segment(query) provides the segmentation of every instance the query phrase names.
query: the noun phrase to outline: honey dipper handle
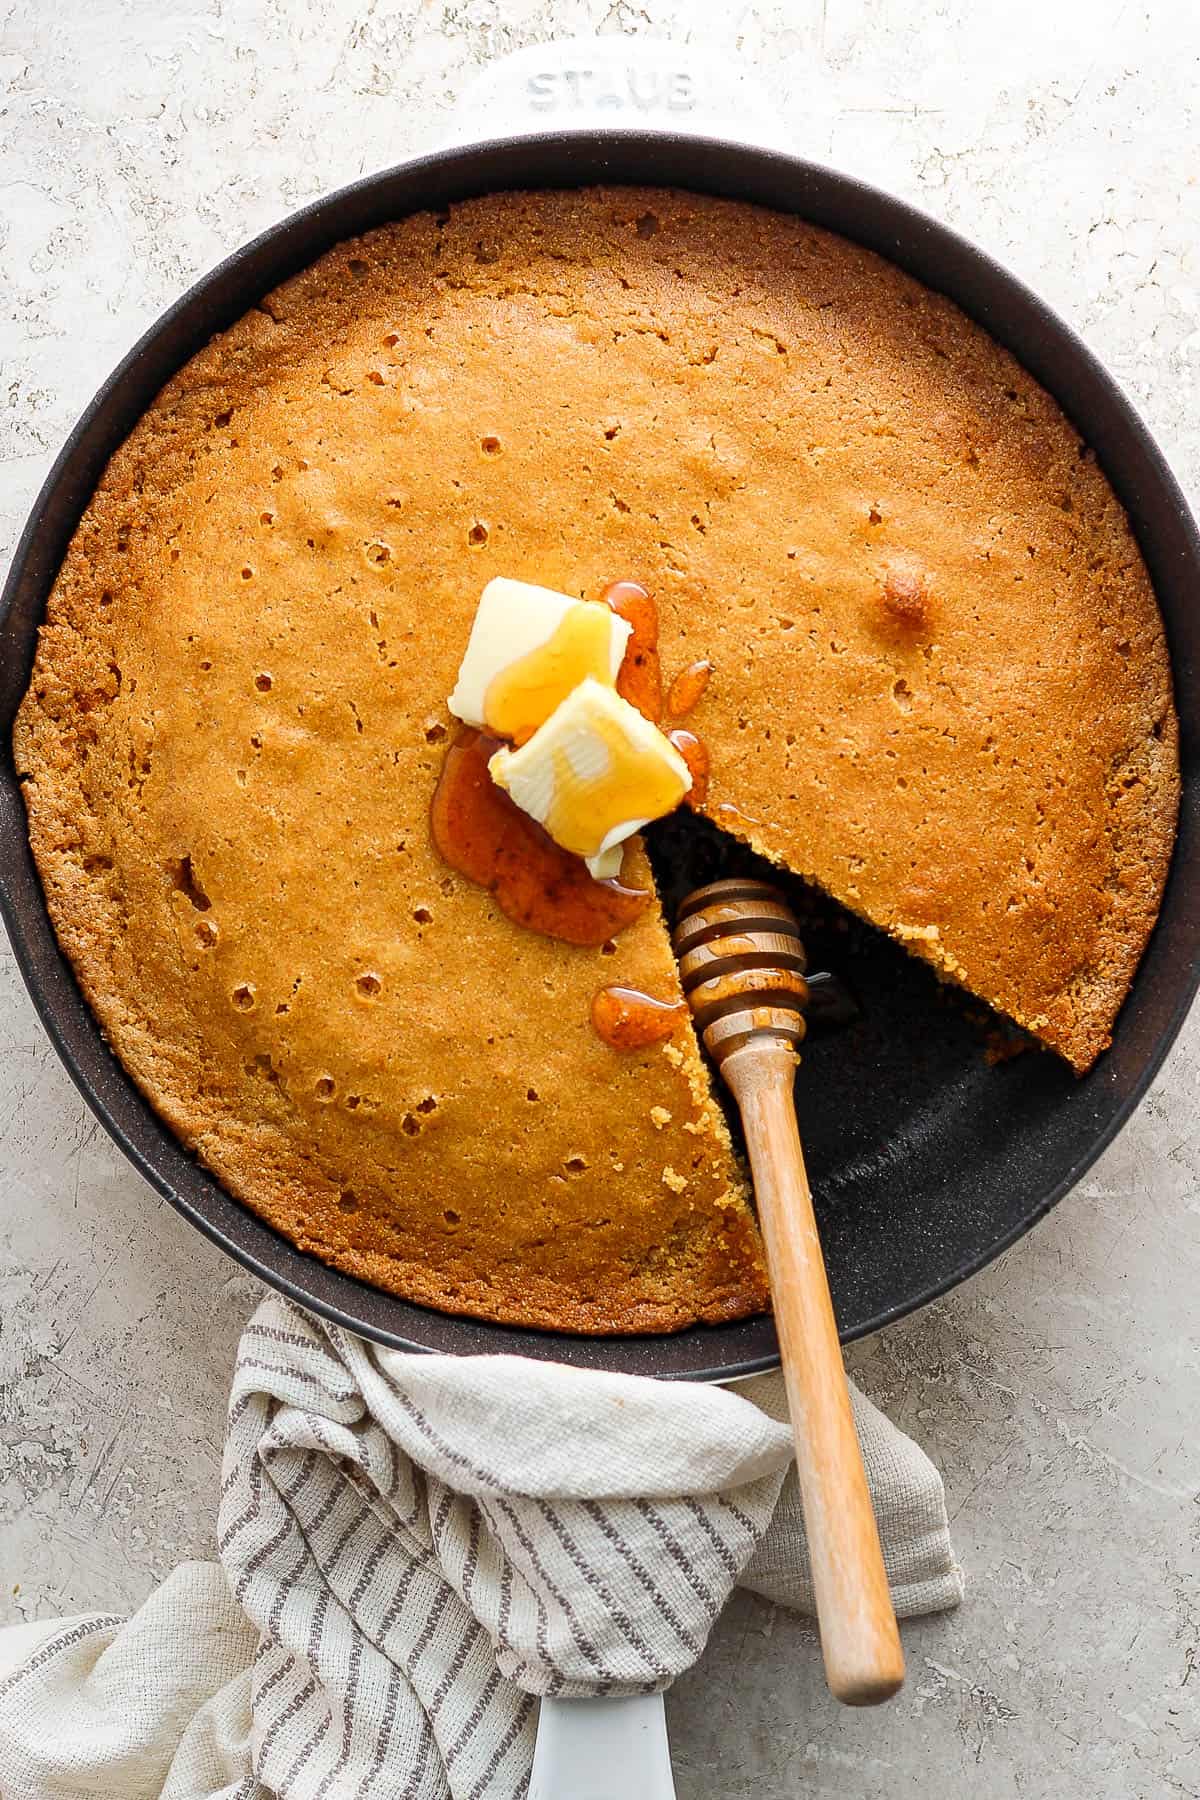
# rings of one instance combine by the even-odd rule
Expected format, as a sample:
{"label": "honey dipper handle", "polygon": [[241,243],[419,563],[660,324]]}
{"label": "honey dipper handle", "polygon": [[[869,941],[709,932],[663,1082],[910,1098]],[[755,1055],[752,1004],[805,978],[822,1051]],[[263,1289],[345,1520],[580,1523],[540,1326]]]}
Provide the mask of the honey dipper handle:
{"label": "honey dipper handle", "polygon": [[775,1319],[796,1445],[797,1466],[827,1679],[834,1696],[848,1705],[872,1705],[890,1698],[903,1683],[904,1662],[875,1519],[855,1427],[843,1360],[800,1142],[793,1095],[794,1056],[789,1049],[760,1042],[730,1053],[721,1067],[741,1110],[769,1269]]}

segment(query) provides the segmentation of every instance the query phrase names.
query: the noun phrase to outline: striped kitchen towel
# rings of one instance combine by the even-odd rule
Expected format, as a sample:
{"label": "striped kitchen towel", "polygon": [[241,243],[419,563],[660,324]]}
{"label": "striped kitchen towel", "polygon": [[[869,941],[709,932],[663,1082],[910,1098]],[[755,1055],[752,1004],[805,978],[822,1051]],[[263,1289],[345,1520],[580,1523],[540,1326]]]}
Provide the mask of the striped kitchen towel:
{"label": "striped kitchen towel", "polygon": [[[527,1789],[538,1696],[637,1693],[663,1687],[696,1660],[732,1587],[739,1582],[790,1608],[812,1608],[781,1382],[770,1376],[732,1390],[614,1375],[507,1357],[455,1359],[383,1351],[272,1296],[260,1308],[241,1341],[229,1414],[218,1522],[219,1564],[184,1564],[127,1622],[104,1613],[0,1631],[0,1791],[7,1800],[186,1799],[282,1800],[515,1800]],[[961,1598],[939,1475],[922,1452],[857,1394],[855,1409],[900,1614],[946,1609]]]}

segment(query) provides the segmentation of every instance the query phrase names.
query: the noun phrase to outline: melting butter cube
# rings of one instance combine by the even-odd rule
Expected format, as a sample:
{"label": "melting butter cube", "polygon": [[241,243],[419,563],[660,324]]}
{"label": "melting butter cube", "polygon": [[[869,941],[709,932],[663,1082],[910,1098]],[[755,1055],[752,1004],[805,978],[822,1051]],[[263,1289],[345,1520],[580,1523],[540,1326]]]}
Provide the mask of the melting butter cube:
{"label": "melting butter cube", "polygon": [[612,688],[621,665],[632,627],[603,604],[584,602],[545,588],[502,577],[488,582],[481,597],[449,707],[460,720],[520,743],[530,736],[581,681],[590,678]]}
{"label": "melting butter cube", "polygon": [[586,677],[520,748],[498,750],[488,764],[493,779],[564,848],[586,859],[593,874],[603,879],[619,871],[620,845],[648,822],[675,809],[693,785],[687,765],[662,732],[608,685]]}
{"label": "melting butter cube", "polygon": [[585,858],[589,871],[596,881],[614,880],[619,878],[623,863],[624,839],[599,854]]}

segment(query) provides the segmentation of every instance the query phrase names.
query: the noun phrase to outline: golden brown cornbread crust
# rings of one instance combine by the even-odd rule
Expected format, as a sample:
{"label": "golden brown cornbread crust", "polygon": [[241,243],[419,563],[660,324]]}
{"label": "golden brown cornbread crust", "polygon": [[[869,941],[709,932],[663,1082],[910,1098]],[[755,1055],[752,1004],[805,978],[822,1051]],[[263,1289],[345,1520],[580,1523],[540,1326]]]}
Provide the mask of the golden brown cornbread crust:
{"label": "golden brown cornbread crust", "polygon": [[710,813],[890,932],[1085,1069],[1103,1047],[1158,909],[1179,795],[1176,728],[1161,620],[1123,511],[1079,437],[1039,386],[954,307],[867,252],[793,219],[692,195],[619,189],[487,198],[401,222],[340,248],[278,291],[181,370],[112,460],[59,573],[14,742],[54,926],[118,1055],[160,1112],[232,1191],[301,1246],[366,1279],[436,1307],[586,1332],[660,1330],[752,1313],[766,1300],[757,1232],[693,1041],[622,1057],[591,1034],[590,995],[613,979],[667,993],[676,979],[663,922],[650,912],[604,955],[521,932],[432,852],[426,816],[450,721],[444,706],[483,582],[500,573],[592,595],[613,576],[637,575],[657,591],[667,671],[706,655],[717,670],[694,721],[713,752]]}

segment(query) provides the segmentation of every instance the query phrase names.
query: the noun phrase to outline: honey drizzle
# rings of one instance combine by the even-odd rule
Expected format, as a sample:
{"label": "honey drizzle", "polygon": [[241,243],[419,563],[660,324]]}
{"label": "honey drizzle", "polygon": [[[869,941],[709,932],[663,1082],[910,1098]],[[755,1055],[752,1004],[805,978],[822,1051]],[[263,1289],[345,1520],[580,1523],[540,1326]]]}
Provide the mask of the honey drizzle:
{"label": "honey drizzle", "polygon": [[607,769],[584,782],[564,750],[555,751],[552,797],[545,826],[556,843],[582,856],[596,855],[610,833],[634,818],[657,818],[673,810],[685,797],[678,772],[644,756],[615,721],[594,718],[591,727],[609,755]]}
{"label": "honey drizzle", "polygon": [[489,732],[518,744],[525,742],[567,696],[588,676],[611,686],[610,623],[598,607],[574,605],[566,612],[548,640],[493,676],[484,696],[484,714]]}
{"label": "honey drizzle", "polygon": [[762,821],[747,814],[730,802],[720,802],[716,808],[716,814],[724,815],[724,819],[718,819],[717,823],[727,823],[728,829],[735,833],[760,825]]}
{"label": "honey drizzle", "polygon": [[710,754],[704,741],[691,731],[684,728],[676,728],[666,734],[670,742],[687,766],[692,778],[692,787],[684,797],[684,803],[696,810],[702,808],[707,798],[711,768]]}
{"label": "honey drizzle", "polygon": [[669,688],[667,699],[667,713],[674,718],[682,718],[692,711],[704,693],[713,670],[713,664],[707,659],[699,659],[686,667],[676,675]]}
{"label": "honey drizzle", "polygon": [[631,923],[650,904],[650,892],[626,887],[615,881],[595,882],[583,861],[560,847],[492,781],[487,764],[499,745],[496,739],[467,728],[448,747],[432,802],[430,819],[433,842],[445,862],[491,894],[502,912],[520,926],[581,946],[601,946]]}
{"label": "honey drizzle", "polygon": [[643,585],[629,578],[612,582],[602,591],[601,600],[615,614],[629,623],[632,629],[616,684],[617,692],[653,723],[658,724],[663,712],[663,696],[659,647],[659,622],[657,608],[652,596]]}
{"label": "honey drizzle", "polygon": [[619,986],[610,986],[599,990],[593,998],[591,1013],[593,1026],[598,1036],[613,1049],[626,1051],[644,1048],[670,1038],[689,1010],[686,999],[662,1000],[635,989]]}
{"label": "honey drizzle", "polygon": [[[448,748],[431,807],[432,836],[444,861],[491,894],[504,914],[526,928],[585,947],[605,944],[647,907],[651,893],[592,879],[580,857],[562,848],[493,781],[486,765],[501,745],[497,737],[466,728]],[[489,723],[519,746],[587,674],[609,681],[608,638],[573,608],[548,642],[492,681],[485,699]],[[664,711],[657,608],[651,593],[640,582],[622,578],[606,586],[599,601],[632,627],[616,685],[617,692],[655,725]],[[611,988],[598,993],[591,1012],[598,1035],[618,1048],[635,1048],[669,1038],[687,1003],[660,1001],[631,989]],[[695,733],[681,728],[666,734],[693,776],[687,804],[702,807],[709,788],[710,760],[706,745]],[[673,681],[666,703],[672,717],[682,717],[699,702],[713,667],[703,658],[685,668]]]}

